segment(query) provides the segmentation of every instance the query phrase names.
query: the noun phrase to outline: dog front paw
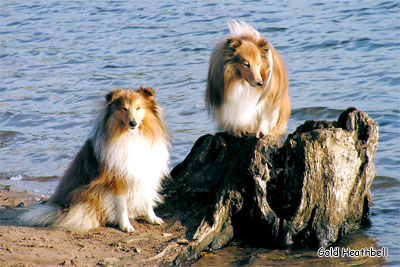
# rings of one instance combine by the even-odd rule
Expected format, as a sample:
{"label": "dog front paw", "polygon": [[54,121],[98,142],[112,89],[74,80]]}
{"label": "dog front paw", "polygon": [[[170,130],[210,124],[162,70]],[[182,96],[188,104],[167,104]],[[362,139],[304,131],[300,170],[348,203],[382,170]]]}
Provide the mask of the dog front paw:
{"label": "dog front paw", "polygon": [[155,216],[148,216],[144,218],[147,222],[152,224],[159,225],[163,224],[165,222],[162,219],[154,215]]}
{"label": "dog front paw", "polygon": [[129,233],[135,231],[135,229],[130,223],[127,223],[119,225],[119,228],[123,231]]}
{"label": "dog front paw", "polygon": [[156,216],[156,217],[153,218],[152,221],[153,224],[160,225],[164,223],[164,221],[160,218]]}

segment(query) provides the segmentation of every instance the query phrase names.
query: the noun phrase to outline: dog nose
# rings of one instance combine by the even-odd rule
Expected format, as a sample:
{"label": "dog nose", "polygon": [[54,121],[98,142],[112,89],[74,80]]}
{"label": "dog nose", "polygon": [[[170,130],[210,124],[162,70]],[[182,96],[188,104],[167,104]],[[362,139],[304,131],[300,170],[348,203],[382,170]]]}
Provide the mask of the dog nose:
{"label": "dog nose", "polygon": [[137,125],[137,122],[135,121],[130,121],[129,124],[130,128],[134,129]]}
{"label": "dog nose", "polygon": [[263,81],[259,81],[261,82],[257,82],[258,87],[259,86],[263,85]]}

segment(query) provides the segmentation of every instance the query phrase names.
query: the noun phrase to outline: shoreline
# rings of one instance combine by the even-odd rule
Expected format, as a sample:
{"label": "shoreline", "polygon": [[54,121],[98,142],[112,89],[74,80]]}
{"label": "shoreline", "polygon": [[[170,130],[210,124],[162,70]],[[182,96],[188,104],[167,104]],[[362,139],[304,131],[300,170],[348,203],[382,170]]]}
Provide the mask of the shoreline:
{"label": "shoreline", "polygon": [[[48,198],[24,191],[19,191],[10,186],[0,183],[0,266],[157,266],[164,265],[157,260],[169,253],[165,249],[177,249],[182,245],[187,244],[187,230],[176,217],[162,211],[155,211],[164,221],[164,225],[153,225],[141,220],[130,220],[135,229],[134,233],[126,233],[112,226],[101,227],[85,232],[78,232],[47,228],[19,226],[16,218],[28,209],[27,207],[44,201]],[[306,251],[272,250],[261,248],[251,248],[234,242],[221,250],[202,252],[202,257],[191,266],[258,266],[267,264],[273,266],[283,265],[338,264],[365,264],[380,265],[386,263],[386,257],[336,257],[318,256],[317,251]],[[363,234],[354,240],[354,235],[349,234],[336,246],[345,248],[360,249],[368,247],[378,248],[375,240]]]}

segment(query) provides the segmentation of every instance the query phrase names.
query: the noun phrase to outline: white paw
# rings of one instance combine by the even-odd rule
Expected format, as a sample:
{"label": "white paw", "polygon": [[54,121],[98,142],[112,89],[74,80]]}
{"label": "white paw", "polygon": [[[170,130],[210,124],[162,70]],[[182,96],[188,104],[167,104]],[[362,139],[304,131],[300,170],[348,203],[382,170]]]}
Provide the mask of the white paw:
{"label": "white paw", "polygon": [[144,218],[147,222],[157,225],[160,225],[164,223],[164,221],[160,218],[154,215],[154,216],[149,217],[151,216],[149,216]]}
{"label": "white paw", "polygon": [[153,224],[160,225],[164,223],[164,221],[160,218],[156,216],[156,217],[153,218],[152,221]]}
{"label": "white paw", "polygon": [[129,222],[127,223],[122,224],[118,227],[123,231],[129,233],[135,231],[135,229]]}

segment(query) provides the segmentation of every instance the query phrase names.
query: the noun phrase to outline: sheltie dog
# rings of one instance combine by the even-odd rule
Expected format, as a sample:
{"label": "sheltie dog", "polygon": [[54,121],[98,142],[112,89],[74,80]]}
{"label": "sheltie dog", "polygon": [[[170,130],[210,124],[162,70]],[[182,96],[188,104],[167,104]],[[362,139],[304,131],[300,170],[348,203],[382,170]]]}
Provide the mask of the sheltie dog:
{"label": "sheltie dog", "polygon": [[288,92],[288,80],[286,68],[282,59],[271,43],[266,40],[257,30],[242,21],[230,20],[229,25],[231,34],[225,37],[215,48],[211,56],[206,89],[206,104],[214,113],[221,128],[229,131],[235,135],[240,136],[245,133],[254,133],[258,136],[269,135],[281,139],[286,132],[287,124],[290,114],[290,102]]}
{"label": "sheltie dog", "polygon": [[162,179],[168,172],[170,138],[163,120],[160,108],[155,99],[154,89],[142,87],[138,90],[128,90],[116,89],[106,94],[106,102],[102,111],[95,122],[89,137],[65,173],[60,183],[46,205],[41,204],[30,211],[22,215],[21,220],[24,225],[37,226],[47,226],[71,230],[84,231],[108,224],[118,225],[121,230],[127,232],[135,231],[129,220],[142,216],[147,222],[155,224],[162,224],[163,220],[154,214],[153,207],[162,200],[158,193]]}

